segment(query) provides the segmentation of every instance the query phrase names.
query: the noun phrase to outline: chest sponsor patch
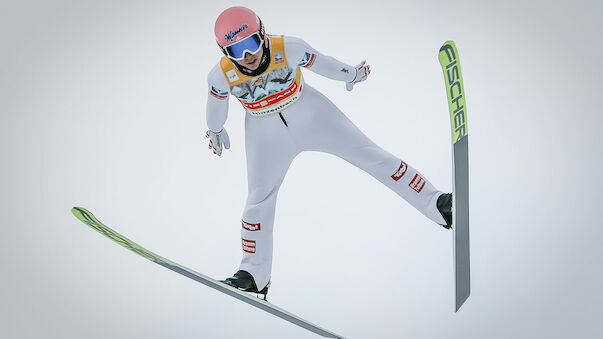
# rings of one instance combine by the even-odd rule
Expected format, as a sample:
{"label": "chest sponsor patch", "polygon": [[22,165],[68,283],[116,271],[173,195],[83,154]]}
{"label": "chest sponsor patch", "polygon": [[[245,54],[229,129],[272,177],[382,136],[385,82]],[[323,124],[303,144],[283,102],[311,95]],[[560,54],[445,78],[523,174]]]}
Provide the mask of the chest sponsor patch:
{"label": "chest sponsor patch", "polygon": [[406,172],[408,167],[407,164],[402,161],[398,170],[391,176],[394,181],[397,181],[403,177]]}
{"label": "chest sponsor patch", "polygon": [[272,70],[255,78],[239,84],[231,86],[231,93],[245,104],[250,103],[257,103],[259,108],[260,107],[259,103],[261,100],[283,91],[289,87],[295,82],[296,74],[296,69],[294,69],[288,65],[282,65],[284,66]]}

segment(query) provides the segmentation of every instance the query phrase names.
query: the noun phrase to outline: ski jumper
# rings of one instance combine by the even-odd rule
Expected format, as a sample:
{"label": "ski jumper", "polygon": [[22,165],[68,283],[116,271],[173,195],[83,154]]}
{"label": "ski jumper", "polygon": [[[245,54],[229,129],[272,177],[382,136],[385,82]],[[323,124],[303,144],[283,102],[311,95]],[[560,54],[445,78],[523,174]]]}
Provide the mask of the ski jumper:
{"label": "ski jumper", "polygon": [[441,225],[446,223],[436,207],[437,199],[441,193],[427,179],[411,166],[378,146],[365,135],[325,96],[304,82],[301,70],[302,67],[334,80],[350,82],[355,78],[355,68],[320,53],[299,38],[268,35],[271,61],[268,67],[261,75],[251,77],[240,72],[230,59],[224,57],[210,72],[208,79],[207,123],[210,130],[217,132],[222,130],[228,114],[228,94],[235,96],[245,108],[245,136],[248,182],[248,195],[242,218],[241,231],[243,258],[239,269],[251,273],[260,291],[271,279],[275,206],[279,188],[293,159],[302,151],[320,151],[338,156],[368,173],[395,192],[431,220]]}

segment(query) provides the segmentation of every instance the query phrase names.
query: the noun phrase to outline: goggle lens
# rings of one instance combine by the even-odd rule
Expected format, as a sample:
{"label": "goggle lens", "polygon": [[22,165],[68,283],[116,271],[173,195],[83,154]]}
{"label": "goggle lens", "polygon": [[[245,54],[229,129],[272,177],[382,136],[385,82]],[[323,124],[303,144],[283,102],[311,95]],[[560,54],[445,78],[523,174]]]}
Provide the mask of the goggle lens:
{"label": "goggle lens", "polygon": [[254,34],[237,42],[232,44],[225,47],[224,48],[228,57],[235,60],[240,60],[244,59],[246,53],[254,54],[259,51],[261,47],[263,42],[260,37],[258,33],[254,33]]}

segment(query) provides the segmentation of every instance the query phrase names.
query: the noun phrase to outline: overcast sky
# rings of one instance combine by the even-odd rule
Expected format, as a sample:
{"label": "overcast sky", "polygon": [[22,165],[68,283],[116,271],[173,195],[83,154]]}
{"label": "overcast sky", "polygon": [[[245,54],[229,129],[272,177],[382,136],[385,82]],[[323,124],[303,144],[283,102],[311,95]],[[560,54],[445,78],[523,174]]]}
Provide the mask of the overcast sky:
{"label": "overcast sky", "polygon": [[339,3],[322,1],[289,2],[269,1],[216,2],[188,1],[16,1],[0,3],[0,226],[0,337],[14,338],[316,338],[314,334],[154,264],[123,249],[76,220],[69,211],[74,205],[88,208],[107,225],[158,254],[210,276],[222,279],[235,273],[240,260],[240,221],[246,197],[243,109],[232,97],[227,125],[232,145],[219,159],[207,150],[205,115],[206,75],[221,57],[213,36],[213,21],[222,10],[234,4],[248,5],[260,15],[269,33],[299,36],[319,51],[353,65],[365,59],[373,68],[368,80],[347,93],[345,85],[303,70],[306,82],[324,93],[378,144],[419,170],[441,191],[451,190],[450,132],[444,82],[436,52],[446,39],[456,41],[464,75],[469,124],[472,295],[458,313],[453,313],[452,233],[434,224],[366,173],[331,155],[307,152],[295,159],[282,186],[277,204],[271,302],[347,338],[597,338],[600,332],[603,298],[601,181],[603,145],[599,133],[603,120],[600,102],[603,91],[600,63],[603,1],[364,1]]}

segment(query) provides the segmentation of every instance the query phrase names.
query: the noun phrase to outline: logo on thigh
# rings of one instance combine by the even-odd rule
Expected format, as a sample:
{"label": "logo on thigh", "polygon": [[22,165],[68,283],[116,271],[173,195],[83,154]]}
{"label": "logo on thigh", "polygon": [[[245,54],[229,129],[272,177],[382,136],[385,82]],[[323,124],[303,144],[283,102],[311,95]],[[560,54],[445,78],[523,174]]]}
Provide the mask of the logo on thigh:
{"label": "logo on thigh", "polygon": [[405,173],[406,173],[408,166],[407,164],[402,161],[400,166],[398,170],[391,176],[394,181],[397,181],[402,178]]}
{"label": "logo on thigh", "polygon": [[249,240],[242,238],[242,243],[243,251],[247,252],[248,253],[256,253],[256,241],[250,240]]}
{"label": "logo on thigh", "polygon": [[242,223],[242,228],[248,231],[259,231],[261,228],[261,224],[259,223],[255,224],[249,223],[243,220]]}
{"label": "logo on thigh", "polygon": [[418,193],[420,193],[424,186],[426,181],[420,176],[417,174],[416,173],[414,177],[412,180],[409,184],[409,188],[410,187]]}

